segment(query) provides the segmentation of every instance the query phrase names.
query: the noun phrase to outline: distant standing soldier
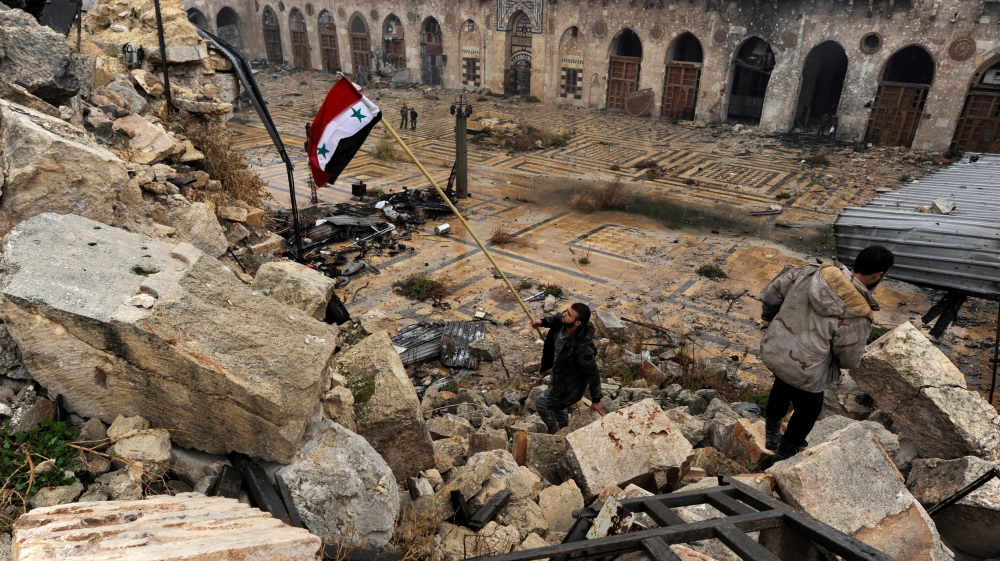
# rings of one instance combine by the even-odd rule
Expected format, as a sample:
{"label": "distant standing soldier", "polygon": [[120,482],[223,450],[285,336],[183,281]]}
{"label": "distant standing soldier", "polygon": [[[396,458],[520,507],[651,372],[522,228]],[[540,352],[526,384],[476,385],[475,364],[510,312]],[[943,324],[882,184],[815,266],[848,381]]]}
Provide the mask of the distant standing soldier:
{"label": "distant standing soldier", "polygon": [[414,107],[409,109],[409,116],[410,120],[411,130],[416,130],[416,125],[418,114]]}
{"label": "distant standing soldier", "polygon": [[400,127],[402,130],[406,130],[408,126],[410,111],[410,109],[404,104],[401,109],[400,113],[402,118]]}
{"label": "distant standing soldier", "polygon": [[[813,427],[823,407],[824,390],[841,382],[841,369],[851,370],[860,363],[873,322],[873,312],[880,308],[871,293],[894,264],[894,255],[882,246],[872,245],[859,252],[851,269],[827,263],[806,265],[778,276],[761,293],[762,319],[770,323],[761,343],[760,357],[775,377],[766,410],[766,449],[775,450],[774,461],[781,461],[797,454]],[[784,434],[779,429],[790,404],[795,409]]]}
{"label": "distant standing soldier", "polygon": [[590,323],[591,309],[583,303],[575,303],[561,314],[531,321],[531,328],[544,327],[549,328],[543,347],[541,372],[551,368],[551,382],[538,398],[536,404],[537,411],[551,435],[569,424],[569,408],[581,399],[588,388],[592,399],[591,409],[603,416],[605,412],[600,402],[602,398],[601,381],[596,362],[596,350],[594,342],[594,326]]}

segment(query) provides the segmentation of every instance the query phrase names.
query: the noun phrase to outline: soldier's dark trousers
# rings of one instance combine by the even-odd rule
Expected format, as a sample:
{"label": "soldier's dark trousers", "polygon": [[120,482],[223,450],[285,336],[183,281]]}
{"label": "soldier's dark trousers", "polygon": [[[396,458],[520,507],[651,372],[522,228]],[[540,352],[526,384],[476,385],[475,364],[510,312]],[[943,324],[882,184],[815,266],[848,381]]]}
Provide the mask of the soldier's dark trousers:
{"label": "soldier's dark trousers", "polygon": [[558,409],[554,409],[552,405],[551,398],[552,389],[550,387],[545,389],[536,401],[536,409],[543,422],[546,424],[549,434],[554,434],[560,429],[568,425],[570,413],[568,408]]}
{"label": "soldier's dark trousers", "polygon": [[790,445],[801,446],[812,429],[818,418],[823,406],[823,392],[815,393],[808,392],[791,386],[780,379],[776,378],[768,401],[766,415],[769,419],[782,419],[788,411],[789,404],[793,407],[793,412],[783,437]]}

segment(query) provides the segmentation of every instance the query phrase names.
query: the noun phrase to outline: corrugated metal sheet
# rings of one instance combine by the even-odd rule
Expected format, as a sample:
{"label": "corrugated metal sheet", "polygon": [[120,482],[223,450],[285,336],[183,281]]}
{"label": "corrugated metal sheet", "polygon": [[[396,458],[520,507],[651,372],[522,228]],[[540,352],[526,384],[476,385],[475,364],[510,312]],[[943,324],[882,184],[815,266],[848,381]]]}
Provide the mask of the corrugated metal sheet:
{"label": "corrugated metal sheet", "polygon": [[475,369],[478,368],[479,359],[472,356],[468,347],[471,342],[481,339],[485,336],[486,328],[486,322],[468,322],[457,321],[446,323],[441,341],[441,360],[445,366]]}
{"label": "corrugated metal sheet", "polygon": [[[896,264],[890,272],[889,277],[920,285],[963,292],[988,298],[1000,298],[1000,154],[980,154],[978,162],[970,163],[968,153],[962,160],[921,179],[879,196],[864,207],[849,207],[842,212],[834,225],[838,259],[850,265],[861,250],[869,245],[878,244],[889,248],[896,255]],[[916,207],[929,205],[937,198],[949,199],[957,205],[950,215],[914,212]]]}
{"label": "corrugated metal sheet", "polygon": [[404,365],[436,357],[440,353],[441,345],[441,338],[444,331],[444,327],[429,323],[418,323],[400,329],[397,336],[391,339]]}

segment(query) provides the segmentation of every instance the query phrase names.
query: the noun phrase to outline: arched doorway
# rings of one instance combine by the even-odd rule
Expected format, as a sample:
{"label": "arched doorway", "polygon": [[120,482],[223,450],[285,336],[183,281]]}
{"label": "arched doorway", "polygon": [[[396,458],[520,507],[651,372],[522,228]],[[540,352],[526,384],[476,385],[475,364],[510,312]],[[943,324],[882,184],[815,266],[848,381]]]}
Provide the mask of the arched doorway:
{"label": "arched doorway", "polygon": [[356,15],[352,17],[349,25],[351,41],[351,49],[353,69],[354,73],[356,74],[362,71],[372,71],[372,59],[370,41],[367,26],[361,16]]}
{"label": "arched doorway", "polygon": [[835,126],[837,113],[848,66],[848,57],[843,47],[835,41],[827,41],[816,45],[809,53],[804,61],[802,80],[796,111],[795,124],[804,127],[815,127],[820,126],[824,128]]}
{"label": "arched doorway", "polygon": [[280,31],[278,21],[274,12],[268,5],[264,10],[263,17],[263,26],[267,60],[270,65],[279,65],[283,64],[283,59],[281,46]]}
{"label": "arched doorway", "polygon": [[771,72],[775,65],[775,57],[772,49],[767,42],[757,37],[753,37],[744,42],[738,51],[734,61],[734,69],[727,115],[728,120],[758,124],[760,120],[765,96]]}
{"label": "arched doorway", "polygon": [[402,22],[396,15],[391,14],[384,19],[383,30],[383,45],[385,57],[394,69],[399,69],[406,68],[405,44],[404,29]]}
{"label": "arched doorway", "polygon": [[607,110],[624,110],[626,97],[639,89],[639,81],[642,57],[642,44],[638,36],[631,29],[624,29],[611,43],[611,54],[609,58],[609,78],[606,103]]}
{"label": "arched doorway", "polygon": [[462,84],[478,88],[481,86],[481,41],[478,27],[472,19],[465,21],[460,30],[459,39],[462,58]]}
{"label": "arched doorway", "polygon": [[289,19],[293,52],[293,66],[308,69],[311,67],[311,60],[307,35],[305,19],[301,12],[296,8],[290,12]]}
{"label": "arched doorway", "polygon": [[206,16],[199,10],[195,8],[191,8],[187,10],[187,17],[190,22],[199,27],[211,31],[209,22]]}
{"label": "arched doorway", "polygon": [[583,42],[580,38],[579,28],[574,26],[565,30],[561,37],[559,49],[560,57],[560,70],[559,97],[571,100],[582,100],[582,90],[584,75],[584,47]]}
{"label": "arched doorway", "polygon": [[662,116],[670,119],[685,120],[694,120],[695,109],[696,105],[703,59],[703,50],[701,44],[693,34],[687,32],[677,37],[668,50],[661,111]]}
{"label": "arched doorway", "polygon": [[958,123],[951,147],[953,151],[958,150],[980,152],[1000,152],[1000,55],[988,61],[977,70],[972,77],[962,113]]}
{"label": "arched doorway", "polygon": [[441,28],[436,18],[430,17],[423,21],[420,46],[421,54],[421,79],[422,83],[433,86],[441,85],[443,77],[443,49]]}
{"label": "arched doorway", "polygon": [[934,63],[929,53],[921,47],[913,45],[902,49],[894,54],[887,62],[880,81],[870,115],[865,141],[879,145],[910,147],[921,118],[928,91],[934,75]]}
{"label": "arched doorway", "polygon": [[218,13],[216,19],[216,27],[218,32],[218,36],[234,47],[242,51],[242,43],[240,29],[240,21],[236,12],[231,8],[227,6],[222,8]]}
{"label": "arched doorway", "polygon": [[324,70],[328,72],[336,72],[341,70],[341,66],[336,31],[333,14],[327,10],[323,10],[319,15],[318,24],[318,29],[321,51],[321,57]]}
{"label": "arched doorway", "polygon": [[532,62],[532,23],[530,17],[523,12],[516,12],[511,18],[507,27],[506,46],[507,57],[505,70],[504,89],[504,96],[530,96],[530,89]]}

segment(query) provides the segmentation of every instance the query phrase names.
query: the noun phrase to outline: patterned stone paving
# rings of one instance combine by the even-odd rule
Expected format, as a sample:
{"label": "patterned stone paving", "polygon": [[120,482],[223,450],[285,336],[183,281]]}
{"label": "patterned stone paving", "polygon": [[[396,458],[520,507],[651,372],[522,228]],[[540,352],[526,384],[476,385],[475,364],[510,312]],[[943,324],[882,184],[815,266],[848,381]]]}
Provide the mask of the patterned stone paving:
{"label": "patterned stone paving", "polygon": [[[567,147],[516,154],[470,146],[469,159],[471,200],[462,203],[464,213],[479,236],[485,240],[496,227],[511,231],[523,244],[491,248],[498,262],[516,284],[523,278],[562,286],[568,301],[579,300],[628,316],[658,322],[679,333],[688,333],[708,356],[745,355],[738,367],[746,377],[767,380],[754,354],[759,341],[760,305],[756,297],[769,279],[783,268],[817,256],[830,257],[833,248],[810,246],[801,233],[811,228],[827,230],[843,206],[862,203],[875,194],[871,184],[859,189],[847,171],[830,168],[816,170],[802,163],[802,150],[783,147],[778,140],[696,126],[539,104],[494,102],[475,101],[477,111],[498,108],[541,130],[574,132]],[[411,241],[416,250],[393,256],[372,255],[368,260],[384,274],[356,277],[344,290],[345,303],[353,310],[379,309],[408,318],[468,318],[481,308],[493,319],[519,328],[526,320],[468,234],[451,218],[429,222]],[[400,133],[438,182],[445,184],[454,155],[454,121],[447,111],[453,94],[435,89],[436,101],[417,90],[367,92],[396,126],[400,104],[415,106],[420,114],[417,130]],[[293,163],[299,206],[309,205],[308,169],[303,148],[305,123],[333,81],[320,75],[289,74],[260,84]],[[618,174],[629,188],[665,205],[662,215],[645,211],[581,214],[567,209],[566,189],[607,181]],[[376,161],[363,149],[335,185],[319,189],[320,201],[335,203],[350,199],[349,179],[365,180],[370,188],[425,187],[426,181],[411,163]],[[278,204],[289,204],[285,169],[253,111],[244,108],[230,124],[235,145],[243,149],[266,180]],[[879,289],[886,304],[876,323],[889,326],[917,318],[930,306],[926,295],[915,287],[890,281]],[[419,271],[451,282],[448,311],[393,296],[392,284]],[[694,272],[698,266],[716,260],[730,275],[723,281],[706,280]],[[666,173],[653,181],[634,164],[652,158]],[[779,216],[749,217],[749,213],[778,203],[786,207]],[[452,236],[431,236],[432,226],[447,221],[453,225]],[[749,292],[732,307],[720,295],[741,293]],[[675,229],[678,219],[697,217],[691,228]],[[530,303],[534,315],[541,314],[541,303]],[[976,358],[975,369],[983,372],[985,361]],[[778,221],[796,228],[774,228]],[[372,145],[380,133],[377,128],[368,144]],[[788,250],[789,241],[804,253]],[[749,154],[736,150],[750,144]],[[528,344],[526,354],[538,352]],[[577,263],[584,255],[590,264]],[[525,297],[538,289],[521,291]]]}

